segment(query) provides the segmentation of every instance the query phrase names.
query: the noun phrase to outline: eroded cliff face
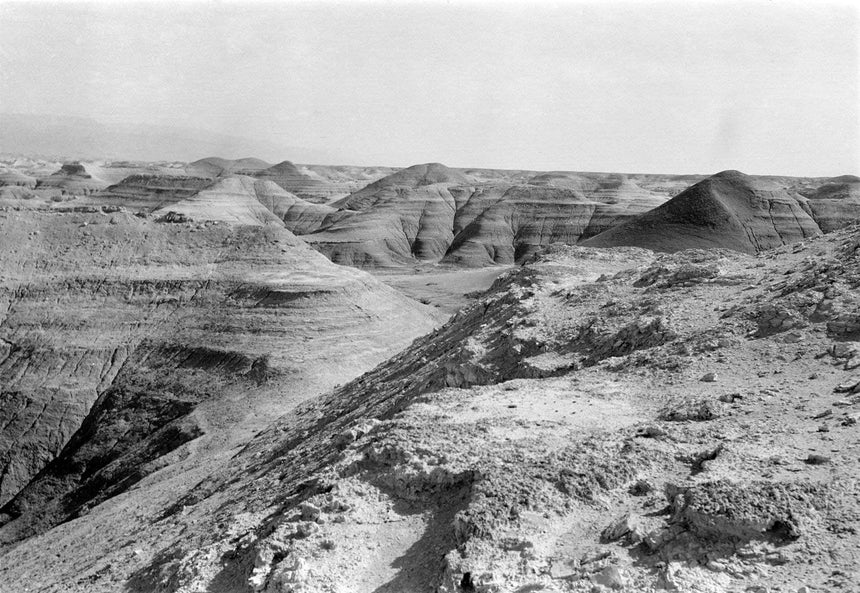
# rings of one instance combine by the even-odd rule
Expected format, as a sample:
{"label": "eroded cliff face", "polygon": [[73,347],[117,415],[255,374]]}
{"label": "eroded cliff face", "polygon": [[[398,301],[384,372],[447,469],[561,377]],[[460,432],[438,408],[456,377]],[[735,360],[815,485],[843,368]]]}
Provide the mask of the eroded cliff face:
{"label": "eroded cliff face", "polygon": [[0,501],[5,525],[0,539],[9,542],[46,529],[125,489],[167,463],[165,456],[193,439],[195,447],[215,451],[241,440],[297,402],[367,369],[434,326],[439,317],[426,307],[404,297],[357,270],[338,268],[282,227],[278,219],[253,198],[237,199],[238,192],[257,182],[240,177],[228,192],[195,194],[192,201],[173,201],[170,212],[193,212],[196,222],[167,223],[158,209],[149,217],[132,215],[116,204],[116,195],[106,199],[111,205],[3,210],[0,214],[0,396],[4,404],[0,410]]}

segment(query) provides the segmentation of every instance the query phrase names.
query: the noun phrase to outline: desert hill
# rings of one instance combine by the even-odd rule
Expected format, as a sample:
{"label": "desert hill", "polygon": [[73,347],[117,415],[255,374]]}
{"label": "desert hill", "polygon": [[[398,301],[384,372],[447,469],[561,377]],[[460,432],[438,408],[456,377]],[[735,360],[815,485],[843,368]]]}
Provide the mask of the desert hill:
{"label": "desert hill", "polygon": [[256,172],[264,170],[272,166],[271,164],[256,158],[251,157],[239,159],[226,159],[218,157],[207,157],[188,164],[186,169],[189,174],[210,177],[216,177],[233,174],[241,171],[246,172]]}
{"label": "desert hill", "polygon": [[223,462],[255,432],[298,402],[370,368],[437,324],[439,315],[357,270],[338,268],[294,236],[255,198],[254,178],[234,176],[159,210],[134,215],[110,196],[106,205],[81,205],[83,200],[0,210],[0,374],[1,424],[0,541],[12,542],[87,512],[92,506],[129,489],[155,471],[170,473],[183,462],[193,483],[195,473]]}
{"label": "desert hill", "polygon": [[368,167],[314,166],[297,165],[287,160],[273,165],[256,158],[233,160],[216,157],[208,157],[189,164],[184,168],[187,175],[213,178],[237,175],[247,175],[273,182],[294,195],[312,203],[326,203],[341,198],[392,171],[388,168]]}
{"label": "desert hill", "polygon": [[318,203],[328,202],[347,194],[349,185],[331,182],[320,176],[304,171],[289,161],[284,161],[266,169],[253,173],[258,178],[272,181],[287,191],[303,199]]}
{"label": "desert hill", "polygon": [[60,189],[63,193],[87,195],[103,189],[109,185],[106,181],[94,175],[88,166],[79,162],[63,164],[60,169],[49,176],[38,180],[37,188],[53,188]]}
{"label": "desert hill", "polygon": [[[134,496],[115,496],[74,520],[5,551],[0,578],[44,590],[71,585],[71,590],[164,592],[324,590],[392,591],[675,590],[726,593],[756,586],[787,591],[851,589],[858,577],[856,417],[860,327],[856,286],[860,273],[860,229],[855,227],[756,256],[721,249],[662,254],[631,248],[556,247],[499,280],[481,300],[379,367],[285,414],[214,471],[197,472],[197,484],[164,470],[141,482]],[[88,546],[75,545],[86,534]]]}
{"label": "desert hill", "polygon": [[138,211],[151,212],[162,207],[191,197],[198,192],[214,183],[211,178],[174,175],[133,174],[126,177],[121,181],[106,188],[94,199],[98,203],[108,205],[114,204]]}
{"label": "desert hill", "polygon": [[472,176],[437,163],[413,166],[379,180],[333,204],[343,214],[340,218],[303,238],[335,262],[356,266],[385,267],[404,265],[416,261],[444,262],[468,266],[511,264],[554,242],[572,243],[607,229],[620,220],[647,210],[662,202],[663,198],[640,188],[630,181],[592,179],[575,175],[557,173],[531,176],[522,184],[478,179],[487,171]]}
{"label": "desert hill", "polygon": [[[245,176],[234,176],[218,179],[214,183],[179,201],[154,211],[152,216],[159,217],[177,215],[181,218],[197,221],[220,221],[234,224],[253,225],[272,225],[283,226],[282,221],[263,205],[257,197],[258,183],[253,178]],[[264,183],[259,186],[260,191],[272,190]]]}
{"label": "desert hill", "polygon": [[634,246],[672,252],[690,248],[725,248],[747,253],[753,253],[802,240],[820,234],[821,229],[807,210],[803,198],[791,195],[775,183],[751,177],[737,171],[724,171],[694,185],[666,203],[583,242],[583,245],[599,247],[622,246]]}
{"label": "desert hill", "polygon": [[255,185],[256,199],[281,220],[289,225],[290,230],[298,234],[305,234],[313,232],[324,226],[326,226],[343,215],[336,209],[328,205],[309,202],[304,200],[285,190],[281,186],[269,181],[257,181]]}

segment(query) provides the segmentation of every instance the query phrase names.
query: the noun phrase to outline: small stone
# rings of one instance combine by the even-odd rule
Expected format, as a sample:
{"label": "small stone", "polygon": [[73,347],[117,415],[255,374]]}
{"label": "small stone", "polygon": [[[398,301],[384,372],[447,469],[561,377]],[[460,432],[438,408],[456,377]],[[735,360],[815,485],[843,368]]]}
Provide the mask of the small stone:
{"label": "small stone", "polygon": [[615,589],[622,589],[625,585],[625,579],[623,573],[616,566],[608,566],[592,577],[594,583],[606,586]]}
{"label": "small stone", "polygon": [[834,389],[838,393],[855,393],[860,391],[860,378],[856,377],[846,382],[839,385]]}
{"label": "small stone", "polygon": [[631,495],[636,496],[644,496],[654,491],[654,486],[648,481],[643,479],[639,479],[628,490]]}
{"label": "small stone", "polygon": [[576,560],[566,558],[552,561],[550,569],[550,576],[555,579],[565,579],[574,578],[579,575],[579,571]]}
{"label": "small stone", "polygon": [[711,570],[715,572],[725,572],[726,568],[725,564],[714,560],[707,561],[706,567]]}
{"label": "small stone", "polygon": [[321,509],[315,505],[309,502],[305,502],[300,505],[301,516],[303,520],[308,521],[317,521],[320,517],[321,513]]}
{"label": "small stone", "polygon": [[321,548],[328,551],[336,548],[336,545],[334,541],[330,539],[324,539],[320,544]]}
{"label": "small stone", "polygon": [[602,531],[601,540],[606,543],[616,541],[630,534],[636,534],[636,543],[641,542],[644,536],[641,530],[638,519],[635,515],[628,514],[619,518]]}
{"label": "small stone", "polygon": [[786,343],[797,343],[803,341],[804,339],[803,335],[797,332],[789,332],[784,336],[783,341]]}
{"label": "small stone", "polygon": [[296,530],[297,534],[303,537],[308,537],[312,535],[317,532],[319,528],[317,524],[313,522],[301,522],[297,525]]}
{"label": "small stone", "polygon": [[812,465],[821,465],[825,464],[830,463],[831,459],[830,457],[818,454],[811,454],[806,458],[805,463]]}
{"label": "small stone", "polygon": [[648,438],[658,438],[666,436],[666,431],[659,427],[652,425],[644,427],[639,430],[639,435]]}
{"label": "small stone", "polygon": [[700,381],[705,382],[714,382],[718,379],[716,373],[712,372],[709,372],[705,374],[700,378]]}

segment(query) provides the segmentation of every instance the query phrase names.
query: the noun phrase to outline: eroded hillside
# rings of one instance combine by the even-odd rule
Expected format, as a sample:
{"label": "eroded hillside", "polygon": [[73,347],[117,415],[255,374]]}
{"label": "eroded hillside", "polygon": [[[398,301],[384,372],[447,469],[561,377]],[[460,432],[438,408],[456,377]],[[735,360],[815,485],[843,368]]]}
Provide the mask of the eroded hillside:
{"label": "eroded hillside", "polygon": [[[41,590],[132,591],[569,591],[620,590],[747,591],[751,585],[786,590],[851,588],[858,578],[857,423],[860,322],[860,229],[855,228],[753,257],[721,249],[662,255],[639,249],[556,248],[519,271],[500,278],[485,297],[393,359],[327,395],[305,402],[252,440],[226,468],[207,476],[166,510],[141,499],[142,492],[162,502],[169,499],[152,481],[135,497],[116,497],[79,519],[9,550],[4,557],[3,579],[27,578]],[[113,550],[100,557],[69,551],[83,532],[98,550]],[[116,521],[120,517],[138,517],[136,526]]]}
{"label": "eroded hillside", "polygon": [[45,530],[121,492],[156,470],[185,459],[204,467],[300,401],[351,378],[394,353],[437,323],[439,315],[358,271],[337,268],[290,233],[253,196],[243,200],[233,186],[214,196],[218,188],[172,204],[172,213],[193,212],[196,222],[181,222],[156,210],[152,216],[132,214],[120,206],[30,206],[0,211],[0,313],[0,423],[0,495],[0,539],[6,544]]}

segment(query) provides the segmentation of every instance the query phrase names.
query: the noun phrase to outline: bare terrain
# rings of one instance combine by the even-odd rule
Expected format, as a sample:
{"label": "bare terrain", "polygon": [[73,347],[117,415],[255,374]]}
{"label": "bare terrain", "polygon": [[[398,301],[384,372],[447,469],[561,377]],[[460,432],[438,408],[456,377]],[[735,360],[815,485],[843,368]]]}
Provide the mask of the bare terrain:
{"label": "bare terrain", "polygon": [[209,158],[191,163],[63,162],[14,156],[2,160],[0,206],[0,591],[169,593],[650,591],[733,592],[857,591],[860,561],[860,435],[860,210],[858,178],[753,177],[732,170],[709,176],[450,169],[437,163],[406,168],[336,167]]}

